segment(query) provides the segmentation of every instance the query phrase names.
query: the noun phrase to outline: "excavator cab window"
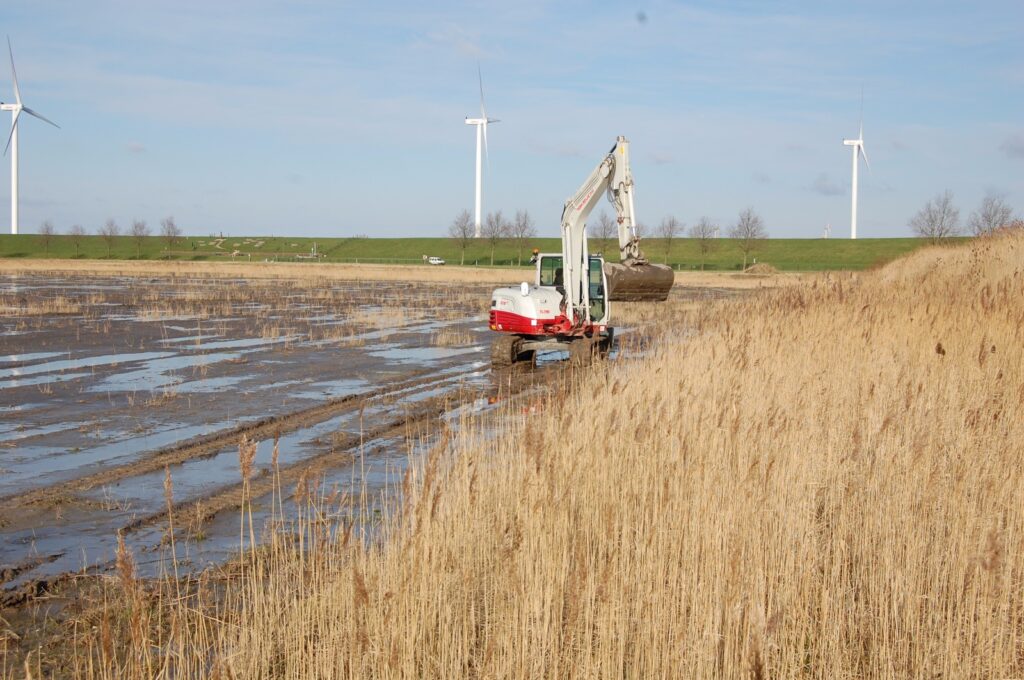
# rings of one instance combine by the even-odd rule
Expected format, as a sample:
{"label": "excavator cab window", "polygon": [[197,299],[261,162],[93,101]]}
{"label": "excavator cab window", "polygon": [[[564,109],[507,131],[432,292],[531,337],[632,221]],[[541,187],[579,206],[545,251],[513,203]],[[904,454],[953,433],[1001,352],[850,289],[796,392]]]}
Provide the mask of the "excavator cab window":
{"label": "excavator cab window", "polygon": [[604,318],[606,305],[603,266],[603,259],[599,257],[591,257],[589,261],[590,268],[589,275],[589,283],[590,317],[592,322],[599,322]]}
{"label": "excavator cab window", "polygon": [[562,256],[542,256],[540,263],[540,276],[539,285],[544,286],[561,287],[563,284],[562,276],[563,266],[563,260]]}

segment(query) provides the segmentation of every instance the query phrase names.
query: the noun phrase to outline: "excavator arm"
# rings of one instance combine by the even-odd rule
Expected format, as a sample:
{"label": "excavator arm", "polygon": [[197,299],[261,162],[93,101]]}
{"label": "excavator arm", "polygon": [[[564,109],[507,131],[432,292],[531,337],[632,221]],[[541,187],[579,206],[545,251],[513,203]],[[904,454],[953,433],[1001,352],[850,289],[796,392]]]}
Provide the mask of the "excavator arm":
{"label": "excavator arm", "polygon": [[[576,326],[588,318],[590,305],[589,294],[589,253],[586,229],[586,222],[594,208],[607,192],[617,206],[632,205],[631,197],[627,198],[620,195],[627,183],[631,186],[632,182],[628,166],[628,141],[620,135],[615,145],[595,168],[574,195],[567,200],[564,206],[561,221],[563,265],[563,277],[567,306],[573,312],[570,316]],[[619,214],[621,224],[623,212]]]}
{"label": "excavator arm", "polygon": [[619,136],[615,144],[564,206],[561,222],[564,260],[564,278],[567,302],[573,311],[572,317],[577,324],[588,317],[589,303],[588,255],[586,221],[602,197],[606,195],[614,207],[617,215],[620,256],[620,264],[606,263],[605,268],[610,290],[609,300],[665,300],[674,281],[674,274],[669,267],[650,264],[641,251],[636,226],[634,199],[634,184],[629,161],[629,141],[623,136]]}

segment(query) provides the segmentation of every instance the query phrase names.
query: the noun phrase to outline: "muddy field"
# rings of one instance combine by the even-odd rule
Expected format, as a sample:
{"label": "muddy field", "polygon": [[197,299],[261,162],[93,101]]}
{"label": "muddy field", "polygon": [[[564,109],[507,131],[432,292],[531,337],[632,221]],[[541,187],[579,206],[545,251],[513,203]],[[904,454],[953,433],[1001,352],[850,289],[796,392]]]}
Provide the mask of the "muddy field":
{"label": "muddy field", "polygon": [[[315,480],[324,488],[361,496],[363,506],[382,503],[388,482],[400,478],[410,454],[436,434],[440,421],[456,427],[461,416],[483,412],[500,399],[544,389],[564,368],[558,352],[540,357],[537,369],[495,376],[490,369],[486,309],[492,284],[304,280],[284,281],[189,277],[136,278],[104,276],[25,274],[0,278],[0,587],[7,605],[27,597],[58,575],[109,571],[120,531],[138,556],[141,574],[156,575],[165,567],[168,534],[166,480],[169,474],[177,537],[183,546],[178,567],[195,569],[224,560],[240,547],[237,514],[241,490],[238,449],[243,437],[257,445],[252,486],[257,508],[270,507],[271,465],[276,442],[282,486]],[[700,299],[724,292],[677,288],[673,299]]]}

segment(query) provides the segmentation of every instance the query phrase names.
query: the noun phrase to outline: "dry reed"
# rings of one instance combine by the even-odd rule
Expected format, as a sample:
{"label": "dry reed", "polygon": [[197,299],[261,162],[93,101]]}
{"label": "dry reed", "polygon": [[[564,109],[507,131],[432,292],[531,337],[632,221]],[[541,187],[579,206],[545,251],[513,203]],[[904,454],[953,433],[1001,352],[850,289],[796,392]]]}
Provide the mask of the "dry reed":
{"label": "dry reed", "polygon": [[[378,541],[357,542],[319,520],[305,479],[295,489],[298,541],[272,540],[272,549],[252,559],[243,579],[227,584],[217,606],[164,602],[194,633],[161,660],[168,675],[305,678],[376,677],[1020,677],[1024,672],[1024,283],[1024,238],[1002,236],[957,249],[926,249],[872,273],[819,276],[800,286],[683,310],[658,335],[660,342],[645,358],[597,366],[525,413],[510,410],[484,428],[467,420],[420,459],[403,486],[403,506],[386,519]],[[143,677],[141,662],[108,672],[94,644],[86,647],[83,677]]]}

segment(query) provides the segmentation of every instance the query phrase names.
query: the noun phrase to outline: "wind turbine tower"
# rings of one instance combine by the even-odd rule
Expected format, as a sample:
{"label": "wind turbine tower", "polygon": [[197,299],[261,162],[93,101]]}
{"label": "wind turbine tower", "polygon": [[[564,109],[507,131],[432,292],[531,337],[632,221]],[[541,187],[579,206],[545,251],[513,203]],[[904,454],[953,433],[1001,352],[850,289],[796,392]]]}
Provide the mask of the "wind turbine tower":
{"label": "wind turbine tower", "polygon": [[15,97],[15,104],[0,103],[0,111],[12,111],[12,128],[5,147],[4,154],[9,149],[11,153],[11,234],[17,234],[19,225],[18,206],[19,201],[18,192],[18,126],[19,118],[22,112],[29,114],[59,128],[60,127],[40,114],[27,107],[23,106],[14,63],[10,39],[8,38],[9,52],[13,85]]}
{"label": "wind turbine tower", "polygon": [[854,240],[857,238],[857,217],[858,195],[858,155],[862,155],[869,171],[870,165],[864,148],[863,135],[863,117],[861,113],[860,131],[857,139],[844,139],[843,144],[852,147],[852,180],[851,203],[851,234],[850,238]]}
{"label": "wind turbine tower", "polygon": [[478,78],[479,82],[481,114],[479,118],[465,118],[465,124],[476,126],[475,190],[475,238],[481,238],[482,177],[482,170],[481,141],[483,145],[483,151],[488,157],[489,165],[489,154],[487,150],[487,124],[501,122],[497,119],[491,119],[486,116],[482,83],[482,74],[478,63]]}

